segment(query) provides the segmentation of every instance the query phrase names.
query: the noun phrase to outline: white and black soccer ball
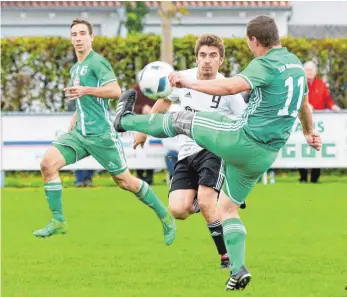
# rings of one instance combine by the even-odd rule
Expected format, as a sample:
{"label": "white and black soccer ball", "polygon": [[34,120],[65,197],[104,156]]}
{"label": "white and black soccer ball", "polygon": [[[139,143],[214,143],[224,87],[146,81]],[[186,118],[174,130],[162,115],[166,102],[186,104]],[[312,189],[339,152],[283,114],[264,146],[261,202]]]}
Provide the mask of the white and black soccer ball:
{"label": "white and black soccer ball", "polygon": [[144,68],[139,75],[139,86],[141,90],[144,95],[151,99],[156,100],[160,98],[167,98],[172,92],[172,87],[168,79],[168,74],[174,71],[171,65],[161,61],[157,61],[148,64]]}

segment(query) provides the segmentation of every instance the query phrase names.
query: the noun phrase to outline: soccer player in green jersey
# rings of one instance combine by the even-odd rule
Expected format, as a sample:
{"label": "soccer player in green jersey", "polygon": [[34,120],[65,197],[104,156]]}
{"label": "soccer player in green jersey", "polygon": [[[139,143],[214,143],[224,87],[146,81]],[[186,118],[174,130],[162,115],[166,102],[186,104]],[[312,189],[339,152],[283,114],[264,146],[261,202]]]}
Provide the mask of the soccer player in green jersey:
{"label": "soccer player in green jersey", "polygon": [[218,205],[220,219],[223,223],[223,231],[225,243],[233,267],[226,285],[226,290],[233,290],[244,289],[249,283],[251,276],[245,265],[245,245],[246,229],[238,214],[239,207],[263,173],[269,169],[289,137],[293,125],[298,115],[303,127],[303,133],[308,144],[316,150],[320,150],[321,144],[320,136],[313,131],[312,114],[308,103],[307,92],[307,84],[302,64],[296,56],[281,46],[277,27],[273,18],[266,16],[258,16],[250,21],[247,25],[247,43],[255,57],[242,73],[230,78],[203,81],[197,80],[192,81],[177,73],[170,74],[170,80],[173,86],[193,89],[204,93],[222,96],[251,90],[251,95],[249,103],[240,120],[233,120],[222,114],[210,112],[203,112],[193,113],[186,111],[170,114],[133,115],[131,111],[136,100],[136,92],[132,90],[127,91],[120,99],[121,105],[117,110],[117,114],[114,125],[117,130],[134,130],[158,137],[172,137],[179,134],[184,134],[194,139],[196,143],[222,158],[225,163],[225,181]]}
{"label": "soccer player in green jersey", "polygon": [[71,26],[71,41],[74,47],[78,61],[72,67],[70,71],[71,79],[71,87],[65,88],[66,96],[71,100],[75,100],[76,110],[71,121],[69,132],[55,141],[45,154],[41,163],[41,169],[44,181],[44,186],[47,200],[53,215],[52,221],[45,228],[35,231],[34,235],[38,237],[46,237],[67,232],[67,225],[62,206],[62,185],[59,175],[59,171],[62,167],[76,162],[90,155],[94,157],[111,175],[116,183],[122,188],[135,194],[139,200],[149,207],[152,208],[162,223],[165,243],[169,245],[174,240],[176,232],[175,222],[168,210],[155,194],[146,182],[132,176],[128,169],[121,141],[114,129],[108,111],[108,100],[120,97],[121,91],[114,73],[108,60],[101,56],[92,49],[93,33],[91,24],[86,21],[76,19]]}

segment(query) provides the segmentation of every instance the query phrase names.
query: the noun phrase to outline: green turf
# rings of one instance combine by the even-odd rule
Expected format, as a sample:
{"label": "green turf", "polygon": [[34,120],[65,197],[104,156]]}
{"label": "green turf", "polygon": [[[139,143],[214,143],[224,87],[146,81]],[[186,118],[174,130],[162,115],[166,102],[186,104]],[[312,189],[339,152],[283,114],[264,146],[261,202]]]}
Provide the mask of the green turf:
{"label": "green turf", "polygon": [[[64,203],[70,231],[68,235],[42,239],[35,238],[31,233],[36,229],[44,226],[50,218],[42,188],[6,189],[2,190],[2,297],[131,297],[172,297],[213,297],[230,295],[253,297],[339,297],[347,296],[344,288],[347,284],[346,259],[347,250],[346,246],[347,188],[346,183],[340,182],[300,185],[285,179],[271,186],[257,185],[248,200],[248,208],[241,213],[248,232],[247,241],[247,265],[253,276],[252,284],[243,292],[224,292],[224,284],[227,278],[227,272],[218,270],[219,262],[213,244],[201,215],[196,215],[183,222],[178,222],[178,237],[171,247],[164,246],[161,227],[154,214],[131,195],[115,187],[102,187],[77,189],[72,187],[64,189]],[[163,185],[153,187],[167,204],[167,187]]]}

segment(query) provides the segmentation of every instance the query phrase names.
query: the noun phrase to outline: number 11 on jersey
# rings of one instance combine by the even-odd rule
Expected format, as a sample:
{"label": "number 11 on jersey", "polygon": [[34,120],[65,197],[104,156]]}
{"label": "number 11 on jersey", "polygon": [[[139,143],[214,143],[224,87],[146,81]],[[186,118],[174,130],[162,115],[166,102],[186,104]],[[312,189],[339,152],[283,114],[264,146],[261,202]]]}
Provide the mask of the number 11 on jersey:
{"label": "number 11 on jersey", "polygon": [[[285,116],[289,115],[289,107],[293,99],[294,87],[294,81],[293,77],[288,77],[285,82],[285,85],[288,89],[288,93],[284,108],[280,109],[277,114],[277,115],[281,116]],[[292,117],[296,117],[298,114],[298,110],[300,109],[303,98],[304,82],[304,78],[302,75],[298,80],[297,85],[299,88],[299,95],[297,99],[297,103],[296,108],[290,115]]]}

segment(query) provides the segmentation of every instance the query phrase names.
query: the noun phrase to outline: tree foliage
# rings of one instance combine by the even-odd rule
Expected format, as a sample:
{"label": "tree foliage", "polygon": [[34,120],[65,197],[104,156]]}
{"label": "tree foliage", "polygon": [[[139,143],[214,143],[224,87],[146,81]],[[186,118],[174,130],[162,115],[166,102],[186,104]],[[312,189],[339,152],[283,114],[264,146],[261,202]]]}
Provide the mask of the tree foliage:
{"label": "tree foliage", "polygon": [[[73,49],[68,39],[57,37],[36,37],[34,38],[10,38],[1,40],[2,59],[1,64],[1,79],[2,101],[1,106],[3,111],[58,111],[65,110],[67,101],[64,99],[63,88],[68,85],[69,77],[69,69],[73,63]],[[135,82],[137,73],[148,63],[160,59],[160,36],[144,34],[137,34],[124,37],[96,37],[93,42],[93,48],[110,61],[118,78],[118,82],[123,90],[132,86]],[[312,40],[304,38],[295,39],[290,37],[282,38],[282,45],[286,47],[300,58],[302,62],[313,59],[318,63],[319,75],[324,76],[329,85],[333,97],[340,106],[347,108],[346,91],[344,85],[347,81],[347,39],[336,39]],[[244,69],[253,58],[244,38],[233,38],[225,39],[226,53],[225,61],[220,71],[228,77]],[[179,70],[195,66],[194,46],[197,36],[188,35],[183,38],[175,38],[173,43],[174,49],[174,68]]]}

